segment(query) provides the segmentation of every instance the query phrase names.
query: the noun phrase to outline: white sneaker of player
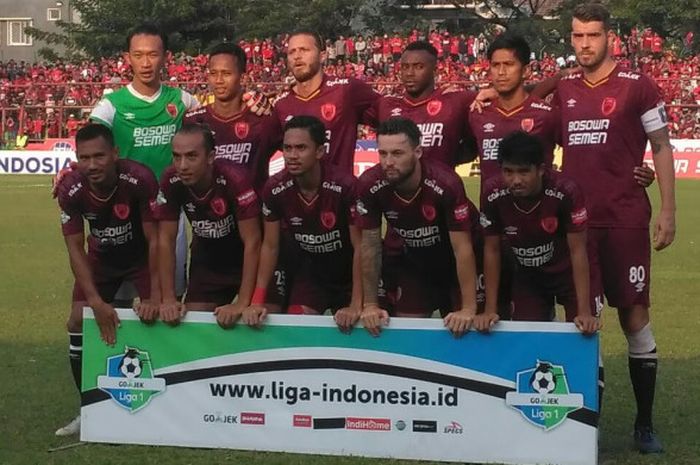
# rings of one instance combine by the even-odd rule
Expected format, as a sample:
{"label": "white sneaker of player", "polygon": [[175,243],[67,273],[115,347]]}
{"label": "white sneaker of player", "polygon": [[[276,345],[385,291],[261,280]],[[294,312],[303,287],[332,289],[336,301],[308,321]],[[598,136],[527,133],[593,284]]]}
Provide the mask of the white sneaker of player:
{"label": "white sneaker of player", "polygon": [[71,422],[55,431],[55,435],[63,437],[66,436],[70,436],[75,435],[80,433],[81,418],[79,414],[78,416],[74,418]]}

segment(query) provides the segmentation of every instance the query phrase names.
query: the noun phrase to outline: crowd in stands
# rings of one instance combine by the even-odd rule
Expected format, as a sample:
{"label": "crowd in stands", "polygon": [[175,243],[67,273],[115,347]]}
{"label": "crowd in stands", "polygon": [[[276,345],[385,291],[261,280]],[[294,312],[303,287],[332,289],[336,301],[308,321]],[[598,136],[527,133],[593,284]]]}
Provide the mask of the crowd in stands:
{"label": "crowd in stands", "polygon": [[[31,140],[74,135],[78,128],[87,121],[87,115],[101,96],[130,81],[130,69],[121,56],[77,63],[52,63],[0,62],[0,109],[2,117],[0,142],[6,147],[14,145],[17,133],[25,134]],[[414,29],[408,35],[342,36],[326,41],[327,63],[324,71],[332,76],[357,78],[371,83],[383,94],[400,91],[398,72],[401,52],[407,43],[418,40],[429,40],[439,52],[438,81],[475,89],[488,84],[488,62],[486,52],[489,43],[487,34],[472,35],[433,31],[425,35]],[[615,37],[613,53],[620,63],[648,74],[656,80],[669,107],[669,127],[673,138],[700,138],[700,55],[689,54],[693,39],[689,32],[682,51],[676,52],[664,47],[663,39],[649,29],[633,29],[629,35]],[[285,52],[288,35],[281,35],[275,38],[243,40],[239,43],[248,56],[247,86],[271,94],[290,84],[293,79],[286,69]],[[206,83],[207,58],[205,54],[194,56],[175,54],[166,66],[167,81],[192,93],[202,102],[206,102],[209,95]],[[544,52],[540,57],[532,56],[532,79],[537,80],[553,75],[561,69],[575,65],[574,56],[555,56]]]}

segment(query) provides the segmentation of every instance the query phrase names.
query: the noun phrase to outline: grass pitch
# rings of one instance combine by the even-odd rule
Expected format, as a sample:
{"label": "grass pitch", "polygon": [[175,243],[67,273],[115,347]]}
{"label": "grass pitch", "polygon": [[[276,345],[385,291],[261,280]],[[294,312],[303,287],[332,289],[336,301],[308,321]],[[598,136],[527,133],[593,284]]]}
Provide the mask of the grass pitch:
{"label": "grass pitch", "polygon": [[[78,403],[67,360],[67,337],[64,326],[68,311],[72,279],[61,235],[57,205],[50,197],[50,178],[40,176],[2,175],[0,183],[0,465],[89,464],[157,464],[190,465],[228,463],[234,464],[412,464],[416,462],[220,450],[204,450],[163,447],[88,445],[52,452],[47,450],[71,444],[78,440],[56,438],[52,433],[78,413]],[[631,451],[631,429],[634,418],[634,401],[627,373],[626,345],[613,310],[604,315],[603,344],[607,383],[601,422],[600,465],[666,464],[671,465],[699,465],[700,461],[700,346],[698,339],[700,317],[697,307],[700,299],[700,212],[695,203],[700,196],[700,181],[679,181],[677,185],[678,212],[676,241],[667,251],[653,254],[652,283],[653,322],[660,355],[660,366],[655,414],[656,427],[667,450],[664,455],[645,457]],[[470,193],[478,192],[477,180],[469,179],[466,184]],[[651,192],[656,206],[658,189],[653,185]]]}

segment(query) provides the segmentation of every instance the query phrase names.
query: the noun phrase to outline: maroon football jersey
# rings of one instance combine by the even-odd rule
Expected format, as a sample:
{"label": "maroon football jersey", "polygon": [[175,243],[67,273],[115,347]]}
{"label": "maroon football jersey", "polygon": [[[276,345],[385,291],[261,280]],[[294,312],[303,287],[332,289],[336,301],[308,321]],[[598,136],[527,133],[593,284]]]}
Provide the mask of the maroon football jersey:
{"label": "maroon football jersey", "polygon": [[207,125],[214,135],[216,156],[217,159],[226,160],[243,168],[249,175],[251,181],[258,192],[263,185],[268,176],[268,163],[270,158],[280,145],[281,141],[281,134],[272,116],[258,116],[246,109],[229,118],[224,118],[217,115],[211,106],[206,106],[185,114],[183,123],[198,123]]}
{"label": "maroon football jersey", "polygon": [[403,117],[411,120],[417,124],[422,134],[421,143],[424,157],[431,160],[437,160],[451,167],[455,167],[462,147],[462,142],[469,138],[473,137],[469,128],[469,107],[475,98],[476,94],[472,92],[450,92],[446,93],[441,89],[437,89],[427,98],[415,101],[406,96],[387,96],[380,99],[368,113],[367,118],[369,124],[377,125],[381,122],[392,117]]}
{"label": "maroon football jersey", "polygon": [[523,131],[537,137],[543,145],[545,152],[545,165],[551,166],[553,159],[553,154],[556,141],[559,122],[556,110],[542,100],[534,96],[530,96],[519,106],[509,111],[504,110],[495,103],[486,105],[481,113],[471,112],[469,116],[471,129],[476,138],[479,151],[482,191],[486,182],[492,178],[500,176],[500,168],[498,162],[498,149],[500,141],[506,136],[516,131]]}
{"label": "maroon football jersey", "polygon": [[564,178],[553,170],[548,170],[543,177],[543,191],[538,199],[531,199],[528,204],[518,203],[500,177],[495,177],[486,182],[484,187],[481,222],[486,236],[500,236],[506,238],[522,270],[535,270],[556,273],[570,269],[570,256],[566,233],[583,231],[586,227],[587,215],[584,199],[579,188],[573,181]]}
{"label": "maroon football jersey", "polygon": [[131,269],[135,264],[146,263],[148,254],[148,247],[141,223],[154,221],[151,207],[156,198],[157,182],[151,170],[137,162],[125,159],[119,159],[116,164],[118,173],[117,184],[113,193],[105,198],[101,198],[90,189],[88,179],[79,171],[72,171],[59,185],[57,197],[61,212],[62,231],[64,236],[83,233],[84,229],[83,218],[89,223],[88,253],[97,257],[111,267],[118,269]]}
{"label": "maroon football jersey", "polygon": [[304,98],[290,91],[276,102],[273,115],[282,129],[288,120],[295,116],[308,115],[317,117],[325,124],[327,137],[326,152],[331,163],[341,167],[344,172],[350,174],[354,173],[353,164],[357,138],[358,124],[364,121],[363,116],[365,112],[380,96],[367,84],[353,78],[333,78],[324,75],[321,87],[308,97]]}
{"label": "maroon football jersey", "polygon": [[633,176],[633,168],[642,164],[647,140],[646,133],[666,127],[666,117],[663,101],[654,82],[644,75],[616,66],[608,76],[594,84],[585,79],[582,72],[575,73],[561,79],[558,84],[555,100],[561,114],[561,129],[563,148],[563,173],[578,183],[585,193],[590,217],[589,227],[647,228],[650,220],[651,209],[645,188],[637,184]]}
{"label": "maroon football jersey", "polygon": [[305,256],[314,263],[314,269],[318,270],[324,278],[339,284],[352,279],[352,263],[353,249],[350,238],[349,225],[354,223],[355,192],[356,178],[342,172],[340,168],[328,163],[322,163],[322,183],[314,199],[307,200],[301,193],[294,179],[286,169],[271,177],[265,185],[263,192],[263,214],[266,221],[283,221],[286,231]]}
{"label": "maroon football jersey", "polygon": [[192,228],[191,256],[193,264],[204,264],[217,273],[240,269],[243,262],[243,244],[237,228],[237,222],[258,217],[260,213],[260,202],[245,172],[225,161],[214,160],[214,181],[209,191],[200,197],[182,183],[173,166],[168,167],[161,180],[160,190],[157,201],[156,215],[159,220],[170,221],[177,221],[182,208],[190,221]]}
{"label": "maroon football jersey", "polygon": [[476,224],[473,204],[467,199],[462,181],[454,171],[442,164],[421,159],[422,176],[419,189],[411,199],[403,199],[385,179],[380,164],[376,165],[363,173],[358,182],[358,200],[356,206],[358,225],[363,229],[372,229],[381,227],[382,215],[403,240],[404,253],[408,259],[428,273],[443,276],[454,272],[454,256],[449,237],[449,231],[472,231]]}

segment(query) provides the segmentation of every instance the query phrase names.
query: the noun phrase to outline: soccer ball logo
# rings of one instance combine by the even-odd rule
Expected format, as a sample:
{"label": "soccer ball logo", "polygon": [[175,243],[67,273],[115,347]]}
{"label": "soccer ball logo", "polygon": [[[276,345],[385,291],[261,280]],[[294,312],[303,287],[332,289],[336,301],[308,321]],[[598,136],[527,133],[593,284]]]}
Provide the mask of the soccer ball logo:
{"label": "soccer ball logo", "polygon": [[119,365],[119,370],[125,377],[130,378],[136,378],[140,376],[142,372],[141,360],[139,358],[139,351],[135,349],[128,349],[124,356],[122,358]]}
{"label": "soccer ball logo", "polygon": [[549,394],[553,393],[556,387],[556,377],[552,370],[552,366],[548,363],[538,363],[538,364],[530,380],[532,388],[539,394]]}

